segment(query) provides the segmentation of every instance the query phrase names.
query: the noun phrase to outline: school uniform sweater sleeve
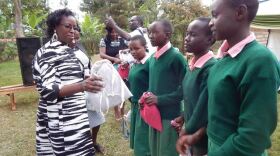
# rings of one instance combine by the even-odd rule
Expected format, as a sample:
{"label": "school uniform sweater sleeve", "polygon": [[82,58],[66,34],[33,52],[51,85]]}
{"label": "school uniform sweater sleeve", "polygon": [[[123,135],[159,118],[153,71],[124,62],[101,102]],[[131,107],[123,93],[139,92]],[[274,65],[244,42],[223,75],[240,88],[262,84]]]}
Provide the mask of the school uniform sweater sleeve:
{"label": "school uniform sweater sleeve", "polygon": [[[223,108],[227,107],[232,110],[237,110],[240,112],[236,116],[236,120],[233,116],[231,119],[225,110],[224,112],[219,108],[211,107],[213,101],[209,100],[209,124],[208,125],[209,137],[217,143],[220,142],[222,143],[218,149],[208,153],[208,156],[261,156],[265,149],[269,148],[271,145],[270,137],[276,127],[277,121],[277,89],[279,86],[279,66],[274,57],[270,54],[271,52],[253,42],[240,54],[237,59],[233,59],[225,62],[229,65],[224,68],[229,72],[227,75],[228,81],[232,81],[238,91],[237,97],[232,97],[237,99],[241,103],[234,103],[229,99],[230,97],[225,95],[230,95],[235,96],[234,92],[227,92],[226,88],[219,91],[224,91],[224,95],[221,95],[217,103],[221,102],[224,104]],[[219,128],[224,127],[224,134],[214,134],[214,126],[219,126],[215,128]],[[221,116],[222,122],[217,121],[215,125],[210,122],[214,118],[215,114]],[[236,126],[228,126],[235,119]],[[216,69],[211,72],[217,74],[216,78],[220,76]],[[209,91],[209,96],[214,96],[210,93]],[[231,71],[236,70],[235,74]],[[231,69],[230,66],[236,66]],[[225,81],[220,83],[226,84]],[[210,83],[209,87],[213,87]],[[223,86],[227,88],[231,86]],[[210,78],[213,80],[214,77]]]}
{"label": "school uniform sweater sleeve", "polygon": [[[237,131],[229,136],[219,150],[208,154],[210,156],[225,156],[223,155],[232,156],[261,156],[265,149],[271,146],[270,140],[270,136],[276,127],[276,113],[277,107],[273,104],[277,102],[276,101],[276,86],[271,78],[255,78],[251,83],[243,87],[241,91],[248,92],[242,96],[244,96],[244,100],[241,105],[241,112],[239,118],[238,127]],[[261,89],[263,91],[258,91]],[[275,92],[272,92],[273,89]]]}
{"label": "school uniform sweater sleeve", "polygon": [[[188,118],[185,126],[186,130],[187,133],[191,134],[195,132],[202,127],[206,127],[207,125],[207,106],[208,96],[207,81],[209,69],[213,64],[210,64],[206,66],[208,67],[203,68],[205,69],[200,71],[201,75],[199,89],[199,95],[195,104],[194,109],[190,118]],[[194,98],[192,97],[185,97],[188,98]],[[185,94],[189,94],[191,93],[187,93]],[[188,111],[187,109],[186,111]]]}
{"label": "school uniform sweater sleeve", "polygon": [[[169,93],[160,95],[158,97],[158,105],[169,105],[175,103],[180,103],[182,99],[182,81],[185,75],[186,71],[186,60],[182,57],[177,57],[172,60],[173,64],[172,62],[173,75],[171,76],[176,76],[179,82],[178,81],[179,85],[178,84],[177,89]],[[165,82],[165,83],[169,83],[170,82]],[[164,86],[164,82],[163,84]]]}
{"label": "school uniform sweater sleeve", "polygon": [[180,52],[175,49],[172,47],[157,59],[152,55],[149,60],[149,87],[148,91],[152,92],[153,94],[157,96],[158,100],[157,106],[159,109],[162,119],[174,119],[180,115],[180,105],[182,98],[182,88],[181,90],[182,81],[186,72],[186,65],[187,61]]}

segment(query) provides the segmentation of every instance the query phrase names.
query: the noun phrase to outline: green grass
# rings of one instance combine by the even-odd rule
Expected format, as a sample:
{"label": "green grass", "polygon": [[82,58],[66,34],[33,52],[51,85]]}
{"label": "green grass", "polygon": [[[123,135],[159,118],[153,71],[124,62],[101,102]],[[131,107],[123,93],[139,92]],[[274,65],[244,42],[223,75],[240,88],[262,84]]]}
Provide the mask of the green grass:
{"label": "green grass", "polygon": [[[0,156],[30,156],[35,155],[35,129],[38,94],[35,92],[28,92],[24,93],[16,93],[15,95],[17,102],[17,111],[11,111],[8,96],[0,95],[0,100]],[[106,123],[101,126],[100,132],[98,136],[98,142],[106,147],[106,151],[105,156],[128,156],[132,155],[132,150],[129,149],[129,142],[123,138],[119,128],[120,128],[119,124],[114,119],[113,112],[109,111],[106,115]],[[19,64],[17,61],[8,61],[10,62],[0,63],[0,86],[4,86],[17,84],[22,83]],[[280,156],[280,96],[278,96],[278,124],[277,128],[272,137],[272,146],[269,150],[270,156]],[[92,60],[95,60],[99,57],[95,56]]]}
{"label": "green grass", "polygon": [[0,64],[0,87],[3,86],[14,85],[22,83],[21,73],[20,68],[19,62],[17,61],[9,61]]}

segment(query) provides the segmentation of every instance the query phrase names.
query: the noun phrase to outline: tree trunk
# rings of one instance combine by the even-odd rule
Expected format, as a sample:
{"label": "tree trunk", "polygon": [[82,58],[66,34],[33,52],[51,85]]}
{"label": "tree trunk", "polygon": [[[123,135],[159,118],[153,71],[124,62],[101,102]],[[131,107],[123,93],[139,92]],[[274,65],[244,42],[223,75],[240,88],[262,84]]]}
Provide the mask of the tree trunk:
{"label": "tree trunk", "polygon": [[24,37],[24,35],[22,25],[22,19],[21,4],[21,0],[13,0],[14,2],[15,19],[15,25],[16,37]]}

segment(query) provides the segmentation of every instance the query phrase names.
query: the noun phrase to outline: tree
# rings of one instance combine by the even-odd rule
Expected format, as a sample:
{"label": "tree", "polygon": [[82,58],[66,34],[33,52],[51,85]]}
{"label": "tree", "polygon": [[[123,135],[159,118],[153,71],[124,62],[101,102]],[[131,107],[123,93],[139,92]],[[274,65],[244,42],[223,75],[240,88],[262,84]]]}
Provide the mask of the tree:
{"label": "tree", "polygon": [[157,2],[156,4],[156,0],[142,0],[142,1],[140,0],[139,2],[140,6],[138,10],[138,14],[142,16],[144,19],[144,24],[146,27],[153,21],[157,19],[158,11],[157,6],[158,8]]}
{"label": "tree", "polygon": [[67,7],[68,3],[68,1],[66,0],[60,0],[60,5],[64,7],[64,8]]}
{"label": "tree", "polygon": [[98,53],[98,48],[99,42],[101,38],[105,33],[105,27],[104,22],[106,15],[111,15],[120,27],[127,29],[128,27],[128,18],[134,15],[142,15],[145,21],[144,22],[146,25],[152,21],[156,19],[156,0],[105,0],[107,1],[101,0],[83,0],[80,9],[88,14],[85,19],[85,20],[82,24],[82,30],[84,35],[82,36],[82,40],[88,52],[93,52]]}
{"label": "tree", "polygon": [[[5,17],[4,18],[0,18],[0,29],[5,33],[11,29],[11,24],[14,23],[18,29],[24,25],[28,24],[26,19],[22,20],[25,16],[32,14],[35,14],[37,18],[38,17],[48,14],[49,9],[50,8],[46,6],[46,0],[1,0],[0,3],[0,15]],[[21,24],[20,23],[19,25],[20,21],[22,21]],[[21,10],[21,14],[20,16],[20,12]]]}
{"label": "tree", "polygon": [[[120,27],[127,29],[128,23],[128,18],[134,15],[141,15],[144,19],[145,26],[147,27],[150,23],[158,18],[165,18],[170,20],[174,27],[174,33],[172,39],[172,43],[176,46],[183,50],[183,43],[185,34],[185,30],[188,24],[194,19],[200,16],[208,16],[209,14],[207,8],[204,8],[198,0],[167,0],[161,1],[161,5],[157,0],[105,0],[83,0],[81,6],[81,10],[89,13],[94,19],[98,19],[102,24],[106,15],[106,14],[114,16],[113,17]],[[158,17],[160,10],[164,11],[163,12],[162,16]]]}
{"label": "tree", "polygon": [[98,19],[92,20],[93,19],[89,16],[91,15],[86,14],[84,20],[81,25],[82,31],[82,42],[86,49],[89,54],[94,54],[98,53],[99,43],[100,39],[102,36],[104,28],[104,25],[101,23],[100,23]]}
{"label": "tree", "polygon": [[16,37],[24,37],[22,25],[22,19],[21,4],[21,0],[14,0],[14,7],[15,21],[15,25]]}
{"label": "tree", "polygon": [[207,8],[203,7],[200,1],[196,0],[187,0],[183,1],[178,1],[166,3],[161,4],[161,9],[165,10],[162,16],[162,17],[170,20],[173,25],[174,29],[174,33],[172,39],[172,43],[177,46],[182,50],[184,49],[183,45],[184,41],[185,32],[188,24],[193,20],[198,17],[205,16],[209,16],[209,13]]}
{"label": "tree", "polygon": [[[30,36],[43,36],[44,31],[46,27],[45,22],[45,20],[49,12],[49,8],[50,9],[47,5],[47,0],[22,0],[23,6],[23,22],[25,30],[25,35]],[[60,1],[64,4],[67,5],[67,2]]]}
{"label": "tree", "polygon": [[11,23],[13,23],[14,16],[13,11],[14,13],[13,6],[13,1],[11,0],[8,0],[4,1],[0,1],[0,25],[1,37],[5,38],[10,36],[7,34],[7,30],[9,30],[11,26]]}
{"label": "tree", "polygon": [[120,27],[125,28],[127,28],[128,24],[128,18],[134,15],[142,15],[144,18],[146,24],[147,24],[156,19],[157,12],[156,11],[156,0],[105,0],[107,1],[101,0],[83,0],[82,4],[81,5],[81,10],[87,12],[92,16],[101,20],[102,21],[104,21],[106,15],[110,15],[113,17]]}

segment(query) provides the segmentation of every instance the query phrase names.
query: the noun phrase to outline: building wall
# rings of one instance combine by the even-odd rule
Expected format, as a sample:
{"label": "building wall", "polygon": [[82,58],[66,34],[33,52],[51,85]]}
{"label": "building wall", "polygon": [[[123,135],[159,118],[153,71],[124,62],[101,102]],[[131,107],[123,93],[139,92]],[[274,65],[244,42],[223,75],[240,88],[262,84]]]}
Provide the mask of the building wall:
{"label": "building wall", "polygon": [[256,39],[256,40],[266,46],[267,45],[268,35],[268,30],[266,29],[260,29],[252,28],[251,31],[255,33]]}

